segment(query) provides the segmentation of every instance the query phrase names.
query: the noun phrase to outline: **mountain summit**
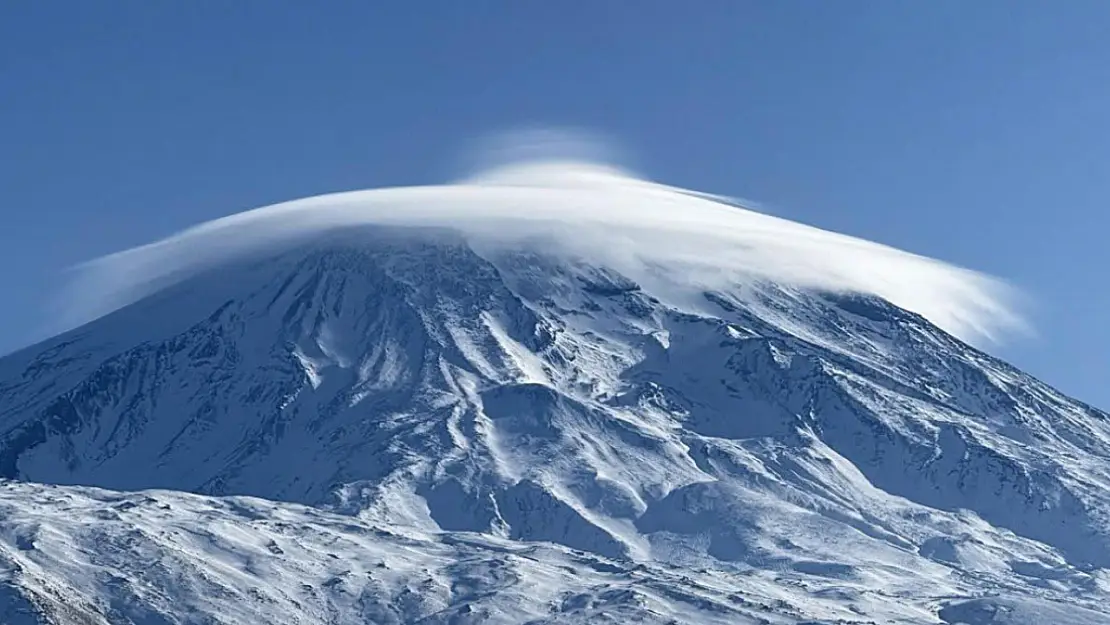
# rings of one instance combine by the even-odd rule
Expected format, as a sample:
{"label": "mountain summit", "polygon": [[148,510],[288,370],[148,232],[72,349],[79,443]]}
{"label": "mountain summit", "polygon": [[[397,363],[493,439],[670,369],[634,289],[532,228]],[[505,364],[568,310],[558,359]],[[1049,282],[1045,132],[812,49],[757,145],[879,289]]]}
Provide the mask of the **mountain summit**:
{"label": "mountain summit", "polygon": [[0,615],[9,623],[1103,623],[1110,584],[1110,422],[1106,414],[1067,397],[968,344],[1017,326],[1002,285],[982,275],[893,249],[757,213],[710,196],[640,180],[607,168],[558,163],[506,168],[448,186],[374,190],[312,198],[243,213],[89,264],[80,327],[0,360]]}

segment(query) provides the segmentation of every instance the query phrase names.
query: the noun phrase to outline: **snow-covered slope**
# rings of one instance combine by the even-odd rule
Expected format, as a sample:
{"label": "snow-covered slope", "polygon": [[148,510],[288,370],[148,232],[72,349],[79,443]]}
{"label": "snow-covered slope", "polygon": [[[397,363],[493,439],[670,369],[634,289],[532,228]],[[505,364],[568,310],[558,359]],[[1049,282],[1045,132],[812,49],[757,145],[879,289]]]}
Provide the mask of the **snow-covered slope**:
{"label": "snow-covered slope", "polygon": [[[867,287],[867,278],[835,267],[816,281],[812,270],[732,272],[706,280],[706,261],[637,253],[635,264],[520,231],[510,244],[491,245],[491,230],[379,220],[327,228],[179,271],[146,272],[159,288],[106,316],[0,362],[0,612],[8,623],[99,623],[472,623],[483,622],[867,623],[1110,622],[1105,606],[1110,585],[1110,419],[939,329],[985,329],[968,310],[991,310],[990,300],[956,292],[959,310],[925,307],[930,319],[892,304],[914,285]],[[536,191],[569,185],[583,197],[610,193],[611,175],[552,177],[489,177],[473,184]],[[935,297],[969,286],[929,264],[882,252],[912,268]],[[668,261],[699,270],[689,282]],[[688,201],[723,210],[714,200],[681,194]],[[753,252],[728,258],[734,263],[763,257]]]}

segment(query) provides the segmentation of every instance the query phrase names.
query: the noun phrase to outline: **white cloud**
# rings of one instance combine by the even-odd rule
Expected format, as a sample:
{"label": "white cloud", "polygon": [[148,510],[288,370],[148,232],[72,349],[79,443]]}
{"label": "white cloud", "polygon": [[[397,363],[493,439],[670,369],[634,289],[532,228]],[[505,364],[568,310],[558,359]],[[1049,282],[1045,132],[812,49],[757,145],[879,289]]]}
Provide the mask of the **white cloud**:
{"label": "white cloud", "polygon": [[[754,278],[769,279],[797,285],[874,294],[922,315],[948,331],[968,340],[997,340],[1003,332],[1024,326],[1012,307],[1013,291],[1000,281],[980,273],[875,243],[823,230],[716,201],[714,197],[638,179],[621,170],[602,165],[554,161],[507,165],[449,185],[376,189],[319,196],[252,210],[196,226],[160,241],[100,258],[80,267],[75,314],[65,321],[70,327],[102,315],[215,264],[307,239],[338,227],[374,224],[450,227],[465,233],[477,247],[516,242],[538,235],[554,241],[574,254],[636,276],[654,275],[671,289],[720,288]],[[660,279],[656,267],[666,268]]]}

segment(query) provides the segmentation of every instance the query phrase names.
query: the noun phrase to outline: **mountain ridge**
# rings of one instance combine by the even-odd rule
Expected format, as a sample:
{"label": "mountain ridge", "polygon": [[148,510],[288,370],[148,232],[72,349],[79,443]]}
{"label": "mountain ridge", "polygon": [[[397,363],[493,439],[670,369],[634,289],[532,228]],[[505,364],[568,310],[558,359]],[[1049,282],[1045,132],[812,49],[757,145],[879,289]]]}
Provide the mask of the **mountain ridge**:
{"label": "mountain ridge", "polygon": [[160,283],[154,293],[63,335],[0,360],[0,606],[11,622],[191,622],[183,606],[211,622],[553,622],[952,623],[1001,614],[1065,614],[1092,622],[1110,588],[1110,421],[1107,414],[1065,396],[874,292],[757,277],[685,281],[680,270],[651,271],[659,259],[611,264],[540,236],[496,246],[447,227],[349,224]]}

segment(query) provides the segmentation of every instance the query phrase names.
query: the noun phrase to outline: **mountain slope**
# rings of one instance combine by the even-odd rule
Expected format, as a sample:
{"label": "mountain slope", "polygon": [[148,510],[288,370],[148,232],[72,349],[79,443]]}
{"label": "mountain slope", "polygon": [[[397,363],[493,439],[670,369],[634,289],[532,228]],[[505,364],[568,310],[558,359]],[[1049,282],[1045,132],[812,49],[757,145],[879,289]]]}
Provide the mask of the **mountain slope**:
{"label": "mountain slope", "polygon": [[985,618],[999,611],[1095,619],[1110,588],[1110,422],[1107,415],[1047,387],[878,295],[764,277],[678,284],[674,275],[637,271],[539,241],[494,247],[452,228],[367,224],[333,230],[202,270],[87,325],[0,361],[0,476],[4,477],[0,609],[29,622],[457,622],[875,622],[932,623]]}

